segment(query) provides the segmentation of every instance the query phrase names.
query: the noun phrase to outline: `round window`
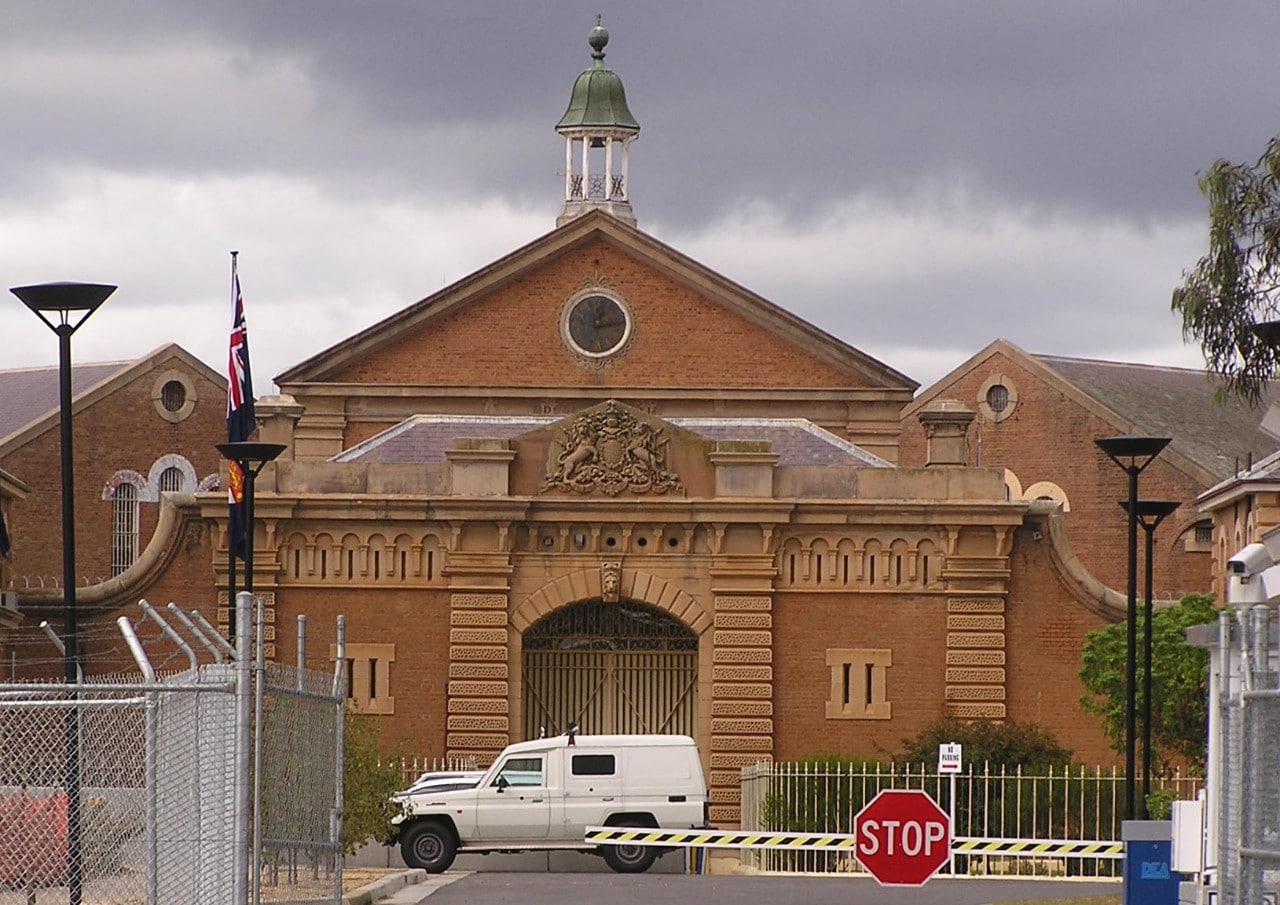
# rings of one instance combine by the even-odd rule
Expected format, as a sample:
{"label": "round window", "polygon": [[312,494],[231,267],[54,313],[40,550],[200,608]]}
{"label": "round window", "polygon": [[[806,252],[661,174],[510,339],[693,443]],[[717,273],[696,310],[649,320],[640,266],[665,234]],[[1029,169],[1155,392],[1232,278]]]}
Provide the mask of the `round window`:
{"label": "round window", "polygon": [[168,380],[161,389],[161,401],[165,410],[171,413],[179,412],[186,403],[186,389],[183,383],[177,380]]}
{"label": "round window", "polygon": [[589,294],[575,302],[569,309],[565,324],[567,338],[577,352],[593,358],[603,358],[619,350],[629,339],[632,325],[629,313],[616,299],[600,294]]}
{"label": "round window", "polygon": [[986,395],[986,400],[992,411],[998,415],[1003,413],[1009,404],[1009,392],[1007,387],[1001,384],[996,384],[989,388]]}

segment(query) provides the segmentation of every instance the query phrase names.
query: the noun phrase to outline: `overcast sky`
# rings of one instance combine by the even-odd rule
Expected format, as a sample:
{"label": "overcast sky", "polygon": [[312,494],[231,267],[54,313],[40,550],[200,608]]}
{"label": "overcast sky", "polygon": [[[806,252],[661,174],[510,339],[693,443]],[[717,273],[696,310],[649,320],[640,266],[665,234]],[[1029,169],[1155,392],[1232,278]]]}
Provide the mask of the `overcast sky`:
{"label": "overcast sky", "polygon": [[[611,36],[605,64],[621,76],[642,134],[631,150],[631,198],[642,229],[926,385],[999,336],[1033,352],[1200,367],[1199,350],[1184,345],[1168,295],[1205,248],[1205,212],[1195,175],[1218,157],[1252,162],[1280,126],[1280,81],[1272,76],[1280,3],[1189,0],[770,2],[663,0],[540,3],[424,0],[10,0],[0,21],[0,286],[68,279],[115,283],[121,288],[75,337],[76,361],[131,358],[174,340],[223,372],[229,322],[229,250],[238,248],[258,394],[271,391],[270,377],[552,229],[563,197],[563,140],[553,132],[577,74],[591,63],[586,37],[599,12]],[[14,297],[0,303],[1,368],[56,363],[56,339]]]}

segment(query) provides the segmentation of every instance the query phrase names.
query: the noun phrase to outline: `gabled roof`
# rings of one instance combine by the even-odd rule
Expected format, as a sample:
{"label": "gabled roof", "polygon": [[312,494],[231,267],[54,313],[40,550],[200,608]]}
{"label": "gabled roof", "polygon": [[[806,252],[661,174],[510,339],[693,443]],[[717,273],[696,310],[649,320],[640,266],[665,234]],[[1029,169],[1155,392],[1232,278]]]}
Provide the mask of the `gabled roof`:
{"label": "gabled roof", "polygon": [[[333,457],[335,462],[388,463],[412,463],[445,462],[446,452],[457,439],[510,439],[564,420],[564,416],[512,416],[416,415]],[[676,417],[664,420],[673,425],[711,440],[768,440],[780,466],[805,465],[820,466],[891,467],[890,463],[804,419]]]}
{"label": "gabled roof", "polygon": [[1211,511],[1229,503],[1255,494],[1267,492],[1271,493],[1280,492],[1280,449],[1254,463],[1252,466],[1230,475],[1201,494],[1197,499],[1201,511]]}
{"label": "gabled roof", "polygon": [[1279,394],[1269,387],[1259,408],[1253,409],[1233,399],[1219,405],[1211,373],[1199,370],[1045,355],[1032,355],[1005,339],[999,338],[921,393],[903,411],[904,421],[933,399],[942,396],[948,386],[992,357],[1002,356],[1018,363],[1115,428],[1115,433],[1172,437],[1171,445],[1163,455],[1208,486],[1228,476],[1250,458],[1261,458],[1276,449],[1276,444],[1259,426],[1272,400]]}
{"label": "gabled roof", "polygon": [[[46,367],[0,371],[0,454],[7,453],[57,423],[59,416],[59,367]],[[72,364],[72,413],[77,413],[162,362],[175,357],[182,360],[193,371],[216,383],[225,384],[225,378],[180,346],[170,343],[132,361]]]}
{"label": "gabled roof", "polygon": [[395,341],[405,332],[450,314],[485,293],[516,280],[544,263],[549,258],[592,241],[603,240],[751,321],[783,337],[812,354],[888,388],[914,390],[919,385],[910,378],[827,333],[645,233],[605,212],[593,211],[573,219],[485,267],[275,376],[275,381],[284,393],[289,385],[325,381],[340,370]]}
{"label": "gabled roof", "polygon": [[1119,413],[1147,436],[1171,436],[1175,447],[1219,480],[1258,460],[1277,450],[1277,442],[1260,429],[1262,419],[1279,394],[1272,383],[1266,387],[1260,405],[1255,409],[1232,397],[1219,404],[1214,396],[1218,385],[1209,371],[1041,355],[1036,357],[1081,389]]}
{"label": "gabled roof", "polygon": [[[58,407],[60,390],[59,367],[53,366],[7,370],[0,370],[0,438],[4,438],[33,421]],[[129,364],[125,361],[72,364],[72,387],[73,397],[96,385]]]}

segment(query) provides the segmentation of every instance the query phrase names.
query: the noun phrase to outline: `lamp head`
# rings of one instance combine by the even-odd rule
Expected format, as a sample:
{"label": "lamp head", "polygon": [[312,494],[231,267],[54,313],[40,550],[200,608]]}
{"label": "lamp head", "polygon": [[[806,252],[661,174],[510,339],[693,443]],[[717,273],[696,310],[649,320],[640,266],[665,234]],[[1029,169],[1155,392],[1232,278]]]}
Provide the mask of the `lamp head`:
{"label": "lamp head", "polygon": [[250,471],[256,473],[261,467],[277,458],[287,448],[284,444],[247,441],[215,444],[218,451],[227,459],[235,462]]}
{"label": "lamp head", "polygon": [[1280,321],[1267,321],[1253,324],[1249,329],[1263,345],[1271,349],[1280,349]]}
{"label": "lamp head", "polygon": [[73,282],[52,282],[11,288],[11,292],[21,300],[29,309],[38,314],[45,312],[57,312],[65,315],[72,312],[83,312],[86,317],[97,309],[117,288],[113,285]]}
{"label": "lamp head", "polygon": [[[1138,519],[1145,524],[1149,520],[1157,524],[1180,507],[1181,501],[1140,499],[1136,501],[1136,511]],[[1129,501],[1122,500],[1118,503],[1125,511],[1129,512]]]}
{"label": "lamp head", "polygon": [[1131,435],[1097,438],[1094,443],[1113,459],[1124,458],[1154,458],[1171,442],[1171,438],[1165,437],[1152,437]]}

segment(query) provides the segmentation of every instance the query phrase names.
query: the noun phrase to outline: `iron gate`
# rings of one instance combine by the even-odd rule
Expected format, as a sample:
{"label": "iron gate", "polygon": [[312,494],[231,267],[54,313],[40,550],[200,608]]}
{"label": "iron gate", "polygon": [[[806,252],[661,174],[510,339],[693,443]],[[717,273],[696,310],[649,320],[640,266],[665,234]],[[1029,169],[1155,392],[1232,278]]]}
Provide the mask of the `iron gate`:
{"label": "iron gate", "polygon": [[529,629],[523,638],[524,738],[562,734],[573,721],[583,733],[651,733],[694,734],[698,662],[698,637],[677,619],[662,610],[627,600],[613,605],[596,600],[570,605],[545,617]]}

